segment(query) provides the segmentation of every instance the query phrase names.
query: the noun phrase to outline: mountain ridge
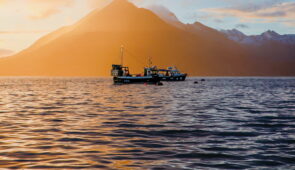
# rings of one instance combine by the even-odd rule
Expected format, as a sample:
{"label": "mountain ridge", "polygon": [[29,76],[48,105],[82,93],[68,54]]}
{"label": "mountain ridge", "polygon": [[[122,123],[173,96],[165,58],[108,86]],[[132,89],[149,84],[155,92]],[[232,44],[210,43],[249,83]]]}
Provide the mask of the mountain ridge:
{"label": "mountain ridge", "polygon": [[276,41],[282,43],[295,45],[295,34],[286,34],[282,35],[272,30],[268,30],[264,32],[259,35],[246,35],[240,31],[236,29],[231,29],[233,30],[221,30],[221,32],[225,34],[228,38],[239,43],[246,44],[250,44],[257,45],[265,43],[267,41]]}
{"label": "mountain ridge", "polygon": [[[112,64],[119,63],[119,49],[121,45],[125,45],[126,53],[124,63],[130,67],[132,72],[141,72],[145,62],[149,56],[153,58],[153,63],[161,67],[165,67],[175,65],[179,67],[182,71],[187,72],[191,75],[206,76],[218,76],[285,75],[295,75],[295,71],[284,63],[270,62],[268,66],[264,67],[258,62],[251,58],[247,48],[235,42],[230,40],[223,34],[215,30],[200,23],[185,25],[180,26],[184,28],[179,28],[170,24],[159,16],[149,10],[137,7],[133,4],[125,0],[115,0],[103,9],[99,10],[95,10],[73,25],[61,28],[41,38],[37,41],[29,48],[11,57],[0,59],[0,75],[35,76],[108,76]],[[203,28],[201,30],[197,30],[193,27]],[[272,70],[273,66],[280,70]]]}

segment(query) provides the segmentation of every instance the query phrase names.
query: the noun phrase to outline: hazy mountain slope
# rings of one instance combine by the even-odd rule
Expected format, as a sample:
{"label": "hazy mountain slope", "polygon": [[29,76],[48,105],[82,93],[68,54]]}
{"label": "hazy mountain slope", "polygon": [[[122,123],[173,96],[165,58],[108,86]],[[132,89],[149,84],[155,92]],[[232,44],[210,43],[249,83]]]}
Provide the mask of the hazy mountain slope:
{"label": "hazy mountain slope", "polygon": [[259,45],[270,42],[274,42],[291,45],[295,45],[295,35],[293,34],[291,34],[281,35],[274,31],[269,30],[259,35],[252,35],[248,36],[236,29],[231,29],[233,30],[221,30],[221,32],[225,34],[228,38],[242,44],[257,45]]}
{"label": "hazy mountain slope", "polygon": [[[117,0],[102,10],[94,11],[83,19],[72,26],[58,30],[46,36],[38,41],[28,49],[14,56],[0,60],[0,75],[40,75],[81,76],[108,75],[111,64],[119,62],[119,47],[123,44],[128,51],[134,55],[132,57],[127,54],[125,58],[125,63],[129,65],[134,71],[141,71],[148,56],[152,56],[154,63],[160,66],[176,65],[183,70],[192,74],[209,75],[217,75],[237,73],[245,73],[243,68],[237,70],[237,63],[243,62],[244,56],[237,57],[237,52],[221,48],[216,46],[207,40],[176,28],[166,23],[150,11],[138,8],[132,4],[124,0]],[[230,57],[234,55],[236,59]]]}
{"label": "hazy mountain slope", "polygon": [[[278,74],[285,75],[293,75],[295,66],[295,35],[289,34],[285,35],[281,35],[273,31],[267,31],[259,35],[252,35],[248,36],[236,29],[232,30],[222,30],[223,33],[230,39],[236,42],[241,44],[246,50],[250,52],[250,57],[255,58],[257,62],[256,61],[256,65],[260,63],[260,68],[276,70],[281,73]],[[278,66],[285,67],[283,69]]]}
{"label": "hazy mountain slope", "polygon": [[253,75],[294,75],[295,71],[295,35],[281,35],[273,31],[267,31],[260,35],[248,36],[239,31],[235,29],[231,30],[225,30],[219,31],[209,27],[199,22],[195,22],[194,24],[184,24],[178,20],[176,16],[172,12],[165,8],[160,6],[152,6],[148,8],[150,9],[164,20],[171,25],[175,26],[182,29],[195,34],[204,39],[210,40],[213,43],[218,43],[222,48],[229,49],[234,49],[243,53],[248,56],[248,60],[252,63],[250,68],[251,68],[257,72]]}

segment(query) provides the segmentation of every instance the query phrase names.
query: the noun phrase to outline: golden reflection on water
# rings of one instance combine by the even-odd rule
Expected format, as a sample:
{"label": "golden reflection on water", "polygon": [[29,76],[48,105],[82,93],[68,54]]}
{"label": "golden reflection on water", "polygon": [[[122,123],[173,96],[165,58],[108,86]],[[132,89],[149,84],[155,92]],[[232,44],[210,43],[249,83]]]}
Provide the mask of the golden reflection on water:
{"label": "golden reflection on water", "polygon": [[[105,167],[119,169],[135,169],[129,165],[137,165],[154,164],[158,161],[152,160],[132,160],[137,157],[128,152],[134,150],[142,154],[143,152],[148,150],[140,146],[133,145],[132,141],[139,141],[144,138],[134,135],[129,137],[124,135],[122,131],[130,129],[127,124],[145,125],[154,124],[158,122],[165,121],[165,116],[159,116],[156,111],[165,109],[170,103],[163,105],[162,101],[166,96],[159,95],[158,91],[161,87],[140,85],[118,86],[112,85],[111,81],[104,79],[64,79],[66,80],[41,78],[17,79],[1,79],[1,125],[1,156],[0,167],[35,168],[61,167],[65,168],[78,167]],[[138,126],[137,130],[146,128]],[[119,127],[120,124],[127,127]]]}
{"label": "golden reflection on water", "polygon": [[292,144],[295,130],[294,119],[294,79],[249,79],[213,78],[203,83],[194,84],[194,78],[184,82],[165,83],[161,86],[130,85],[114,86],[110,78],[0,78],[0,168],[33,169],[61,168],[66,169],[80,168],[99,169],[149,169],[153,168],[172,169],[214,169],[218,168],[235,169],[268,168],[274,164],[280,169],[291,169],[289,160],[294,156]]}

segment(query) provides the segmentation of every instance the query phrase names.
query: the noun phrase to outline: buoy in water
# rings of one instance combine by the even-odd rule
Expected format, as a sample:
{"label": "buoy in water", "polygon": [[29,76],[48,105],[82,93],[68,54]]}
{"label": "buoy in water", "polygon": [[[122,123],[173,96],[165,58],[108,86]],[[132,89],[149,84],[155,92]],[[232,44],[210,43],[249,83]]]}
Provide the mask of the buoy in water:
{"label": "buoy in water", "polygon": [[157,82],[156,85],[159,86],[163,86],[163,83],[161,82]]}
{"label": "buoy in water", "polygon": [[198,84],[200,82],[196,81],[195,80],[194,84]]}

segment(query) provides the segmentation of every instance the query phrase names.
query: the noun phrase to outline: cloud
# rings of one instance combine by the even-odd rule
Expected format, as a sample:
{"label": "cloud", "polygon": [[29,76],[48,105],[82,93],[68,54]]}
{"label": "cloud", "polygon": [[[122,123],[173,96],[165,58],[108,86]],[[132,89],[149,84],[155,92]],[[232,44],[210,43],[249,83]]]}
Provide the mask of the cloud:
{"label": "cloud", "polygon": [[7,0],[0,0],[0,8],[1,8],[8,4],[9,1]]}
{"label": "cloud", "polygon": [[246,29],[249,28],[247,25],[243,24],[239,24],[235,25],[235,29],[236,28]]}
{"label": "cloud", "polygon": [[34,19],[42,19],[47,18],[62,11],[62,8],[67,7],[69,7],[76,1],[72,0],[26,0],[28,5],[29,18]]}
{"label": "cloud", "polygon": [[3,57],[11,55],[15,52],[12,51],[7,49],[1,49],[0,47],[0,57]]}
{"label": "cloud", "polygon": [[214,19],[214,22],[219,23],[223,23],[224,21],[220,19]]}
{"label": "cloud", "polygon": [[295,22],[293,21],[291,22],[284,22],[285,25],[290,27],[294,27],[295,29]]}
{"label": "cloud", "polygon": [[288,24],[290,22],[295,22],[295,2],[288,2],[274,3],[272,0],[272,3],[254,6],[255,7],[249,7],[245,6],[243,7],[239,6],[235,6],[227,8],[212,8],[202,9],[202,11],[210,14],[222,17],[234,17],[238,18],[243,22],[251,21],[254,22],[276,22]]}
{"label": "cloud", "polygon": [[7,2],[7,0],[0,0],[0,5],[1,5]]}
{"label": "cloud", "polygon": [[102,8],[109,4],[109,3],[113,1],[111,0],[87,0],[87,4],[91,9],[94,8]]}
{"label": "cloud", "polygon": [[0,34],[28,34],[43,33],[51,31],[49,30],[17,30],[3,31],[0,30]]}
{"label": "cloud", "polygon": [[283,3],[285,1],[283,0],[246,0],[248,1],[242,0],[223,0],[225,1],[232,4],[230,8],[240,10],[238,11],[250,12],[254,12],[259,10],[268,8],[277,4]]}

